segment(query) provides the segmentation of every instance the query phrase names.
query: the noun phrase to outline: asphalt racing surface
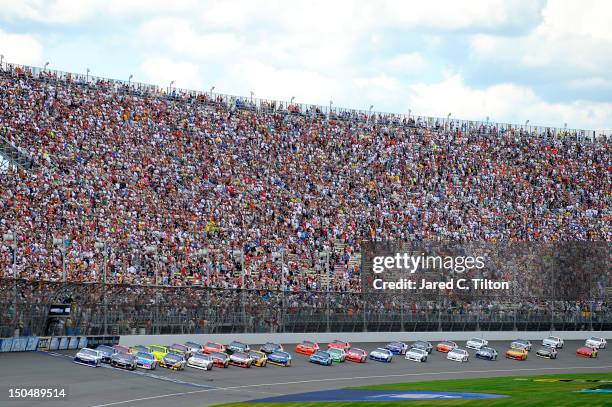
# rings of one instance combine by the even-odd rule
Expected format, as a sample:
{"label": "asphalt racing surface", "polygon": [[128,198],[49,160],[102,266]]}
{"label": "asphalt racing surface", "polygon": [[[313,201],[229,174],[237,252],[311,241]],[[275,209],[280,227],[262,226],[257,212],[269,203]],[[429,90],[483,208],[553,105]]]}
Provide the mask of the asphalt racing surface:
{"label": "asphalt racing surface", "polygon": [[[252,400],[281,395],[365,385],[456,378],[596,372],[612,372],[612,350],[601,350],[597,359],[578,358],[574,351],[582,345],[583,341],[567,341],[557,360],[542,359],[534,356],[539,344],[532,340],[534,348],[526,361],[507,360],[503,356],[510,342],[490,342],[501,356],[497,361],[486,361],[473,358],[475,351],[469,349],[470,361],[464,364],[446,360],[446,354],[433,352],[425,364],[408,361],[397,355],[391,364],[369,361],[364,364],[346,362],[327,367],[309,363],[307,357],[294,353],[294,345],[285,346],[293,355],[292,367],[284,367],[269,365],[263,368],[254,367],[247,369],[232,366],[226,369],[215,368],[210,372],[187,367],[184,372],[177,372],[159,368],[151,372],[139,369],[134,373],[107,367],[93,368],[72,363],[71,354],[37,352],[0,354],[0,406],[56,406],[91,407],[129,406],[164,407],[197,407],[223,403]],[[61,399],[28,400],[17,401],[8,399],[8,388],[64,387],[68,397]],[[352,344],[368,351],[385,344]],[[460,341],[459,346],[464,349],[465,343]]]}

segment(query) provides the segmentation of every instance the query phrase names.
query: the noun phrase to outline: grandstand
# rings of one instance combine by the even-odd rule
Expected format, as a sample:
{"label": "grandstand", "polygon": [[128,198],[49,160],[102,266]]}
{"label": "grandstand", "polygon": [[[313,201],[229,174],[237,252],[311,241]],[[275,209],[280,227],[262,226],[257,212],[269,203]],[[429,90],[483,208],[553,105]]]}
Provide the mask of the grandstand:
{"label": "grandstand", "polygon": [[[72,300],[76,305],[74,323],[93,332],[139,329],[163,333],[197,330],[204,332],[329,329],[330,324],[343,330],[425,329],[539,329],[570,320],[573,329],[584,329],[610,319],[606,298],[580,298],[569,302],[553,296],[520,299],[525,302],[511,308],[503,301],[489,299],[460,306],[447,297],[418,301],[363,298],[360,287],[361,247],[365,241],[406,241],[435,240],[504,242],[557,241],[611,241],[611,148],[608,135],[597,131],[398,115],[246,98],[156,86],[5,64],[0,75],[0,154],[6,164],[0,176],[0,236],[9,236],[0,249],[4,307],[11,310],[0,327],[20,326],[39,333],[50,329],[44,308],[55,301]],[[104,302],[104,314],[94,312]]]}

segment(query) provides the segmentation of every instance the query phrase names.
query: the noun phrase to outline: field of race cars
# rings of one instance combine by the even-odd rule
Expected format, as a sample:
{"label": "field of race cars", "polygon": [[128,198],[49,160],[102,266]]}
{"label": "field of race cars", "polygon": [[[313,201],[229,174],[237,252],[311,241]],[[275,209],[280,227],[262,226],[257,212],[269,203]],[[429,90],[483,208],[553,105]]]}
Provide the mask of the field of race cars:
{"label": "field of race cars", "polygon": [[484,338],[473,338],[466,342],[445,341],[432,343],[417,340],[399,342],[350,344],[341,339],[328,343],[304,342],[300,344],[247,344],[235,341],[228,344],[206,343],[165,344],[161,335],[159,344],[147,347],[137,346],[130,348],[119,346],[60,352],[40,352],[2,355],[0,388],[11,386],[66,386],[67,396],[62,400],[44,400],[44,405],[87,406],[105,407],[116,406],[200,406],[257,399],[270,396],[374,384],[455,378],[612,371],[612,355],[604,338],[594,337],[586,341],[566,341],[553,337],[531,342],[523,340],[487,342]]}

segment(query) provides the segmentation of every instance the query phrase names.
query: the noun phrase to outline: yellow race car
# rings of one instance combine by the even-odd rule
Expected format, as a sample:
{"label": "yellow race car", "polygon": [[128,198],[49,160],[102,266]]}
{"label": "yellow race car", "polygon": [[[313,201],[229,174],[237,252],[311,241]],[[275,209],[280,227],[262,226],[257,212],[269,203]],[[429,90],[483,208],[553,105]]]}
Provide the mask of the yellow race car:
{"label": "yellow race car", "polygon": [[148,348],[151,354],[152,353],[153,354],[158,362],[161,362],[164,357],[165,356],[169,353],[169,349],[165,346],[157,345],[150,345]]}
{"label": "yellow race car", "polygon": [[248,352],[248,355],[252,358],[253,362],[253,366],[261,367],[265,367],[267,363],[267,356],[264,352],[252,350]]}
{"label": "yellow race car", "polygon": [[523,348],[511,348],[506,351],[506,358],[510,359],[519,360],[526,360],[528,356],[528,352],[527,349]]}

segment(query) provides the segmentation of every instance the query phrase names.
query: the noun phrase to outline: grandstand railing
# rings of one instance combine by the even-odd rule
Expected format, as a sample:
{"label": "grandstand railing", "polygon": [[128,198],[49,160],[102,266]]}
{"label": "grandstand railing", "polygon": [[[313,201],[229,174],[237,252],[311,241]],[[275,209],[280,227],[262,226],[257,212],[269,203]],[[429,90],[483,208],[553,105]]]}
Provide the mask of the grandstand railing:
{"label": "grandstand railing", "polygon": [[157,85],[100,77],[88,74],[80,74],[16,64],[4,63],[0,68],[3,72],[24,75],[32,78],[46,80],[60,80],[78,84],[104,86],[117,91],[126,91],[142,94],[153,95],[186,100],[199,100],[213,104],[219,103],[231,107],[261,111],[278,112],[291,114],[326,117],[331,119],[350,120],[365,123],[371,122],[432,128],[458,129],[465,131],[476,131],[491,133],[519,132],[536,136],[559,137],[570,137],[586,141],[608,141],[612,136],[609,131],[535,125],[529,123],[521,124],[494,122],[488,120],[466,120],[447,117],[446,118],[382,112],[371,110],[352,109],[333,106],[333,102],[326,106],[274,100],[260,98],[230,95],[218,93],[185,89],[168,86],[164,88]]}
{"label": "grandstand railing", "polygon": [[[159,287],[108,285],[97,283],[57,283],[18,281],[16,297],[14,291],[15,281],[11,279],[0,279],[0,337],[12,336],[17,329],[21,335],[102,335],[220,333],[317,332],[472,331],[476,330],[491,331],[593,330],[612,330],[612,311],[605,299],[576,301],[566,301],[560,298],[476,297],[470,301],[460,302],[446,295],[377,296],[362,293],[312,292],[293,293],[280,291],[219,289],[199,287]],[[59,303],[72,304],[70,318],[48,316],[50,306]]]}

